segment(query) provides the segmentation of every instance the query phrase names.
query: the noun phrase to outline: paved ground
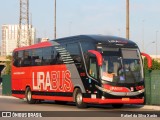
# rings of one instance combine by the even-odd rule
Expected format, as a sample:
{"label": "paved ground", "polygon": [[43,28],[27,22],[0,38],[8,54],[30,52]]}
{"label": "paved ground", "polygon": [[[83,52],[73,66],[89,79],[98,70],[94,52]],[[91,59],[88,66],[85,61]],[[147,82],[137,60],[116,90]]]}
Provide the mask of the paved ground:
{"label": "paved ground", "polygon": [[[134,108],[143,109],[147,111],[148,110],[153,110],[160,111],[160,106],[144,105],[126,105],[124,106],[125,110],[127,108]],[[0,99],[17,99],[15,97],[9,96],[2,96],[2,87],[0,84]],[[112,106],[109,106],[106,108],[110,107]],[[46,102],[45,102],[43,103],[48,103]],[[101,105],[100,107],[102,107]],[[52,102],[51,101],[51,103],[52,103]],[[1,103],[0,102],[0,104],[1,104]],[[106,106],[105,105],[105,107],[106,107]]]}
{"label": "paved ground", "polygon": [[[88,105],[90,106],[86,109],[78,109],[75,105],[74,103],[69,103],[65,105],[61,104],[55,104],[54,101],[45,101],[40,104],[27,104],[25,100],[20,99],[10,96],[4,96],[0,95],[0,111],[22,111],[20,112],[27,111],[48,111],[52,112],[47,114],[58,114],[59,116],[64,115],[68,111],[82,111],[82,115],[83,117],[85,111],[85,114],[92,114],[88,112],[94,112],[96,111],[101,112],[102,116],[105,114],[106,115],[113,116],[119,116],[119,118],[121,114],[132,114],[132,115],[136,113],[137,114],[140,112],[144,112],[144,114],[147,114],[148,112],[152,115],[154,112],[159,111],[160,111],[160,106],[150,106],[144,105],[146,106],[134,105],[125,105],[123,108],[119,109],[114,109],[109,105]],[[2,91],[2,89],[0,85],[0,94]],[[75,114],[73,113],[75,112],[71,113],[70,112],[66,114],[69,114]],[[56,111],[60,111],[60,113],[55,113]],[[96,114],[94,113],[93,113],[94,116]],[[91,119],[94,120],[95,118]],[[64,111],[66,112],[62,112],[63,111]],[[142,116],[141,118],[143,118]]]}

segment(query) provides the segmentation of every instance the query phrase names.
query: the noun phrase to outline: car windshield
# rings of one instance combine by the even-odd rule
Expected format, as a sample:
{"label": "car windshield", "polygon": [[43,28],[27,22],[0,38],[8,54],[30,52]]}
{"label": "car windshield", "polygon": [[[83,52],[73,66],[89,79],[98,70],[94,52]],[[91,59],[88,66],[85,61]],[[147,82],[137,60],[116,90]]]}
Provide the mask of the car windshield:
{"label": "car windshield", "polygon": [[135,50],[125,49],[117,49],[117,51],[103,51],[103,61],[101,73],[101,77],[103,81],[113,82],[120,83],[133,83],[142,81],[143,76],[142,72],[142,65],[140,60],[140,56],[139,55],[138,50],[134,49]]}

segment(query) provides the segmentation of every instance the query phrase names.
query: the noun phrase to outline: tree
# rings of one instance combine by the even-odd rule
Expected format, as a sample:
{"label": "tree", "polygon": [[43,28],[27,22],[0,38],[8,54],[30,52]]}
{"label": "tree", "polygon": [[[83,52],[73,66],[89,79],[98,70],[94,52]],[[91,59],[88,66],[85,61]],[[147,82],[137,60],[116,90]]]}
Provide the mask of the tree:
{"label": "tree", "polygon": [[11,73],[11,66],[12,56],[8,55],[10,56],[6,56],[7,61],[4,63],[6,64],[5,73],[4,74],[10,75]]}
{"label": "tree", "polygon": [[[160,70],[160,62],[158,62],[158,61],[153,59],[152,62],[152,68],[150,70]],[[144,70],[149,70],[148,66],[147,63],[147,59],[145,57],[144,62]]]}

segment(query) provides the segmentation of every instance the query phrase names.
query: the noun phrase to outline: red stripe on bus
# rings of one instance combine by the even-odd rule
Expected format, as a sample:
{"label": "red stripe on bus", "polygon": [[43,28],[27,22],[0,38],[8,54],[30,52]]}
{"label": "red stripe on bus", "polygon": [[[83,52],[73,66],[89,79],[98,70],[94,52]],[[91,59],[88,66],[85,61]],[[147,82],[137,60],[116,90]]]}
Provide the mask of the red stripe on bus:
{"label": "red stripe on bus", "polygon": [[83,102],[89,103],[93,103],[106,104],[110,104],[114,103],[117,104],[115,103],[119,104],[117,103],[128,104],[139,104],[144,103],[144,99],[134,99],[126,98],[122,99],[124,98],[120,99],[97,99],[87,98],[83,98]]}
{"label": "red stripe on bus", "polygon": [[107,84],[103,84],[103,87],[106,89],[116,92],[130,92],[130,90],[126,87],[122,87],[112,86]]}
{"label": "red stripe on bus", "polygon": [[43,42],[29,46],[26,46],[18,48],[17,47],[14,51],[24,50],[31,49],[40,48],[52,46],[51,42]]}
{"label": "red stripe on bus", "polygon": [[16,97],[21,99],[25,98],[25,95],[23,94],[12,94],[13,97]]}

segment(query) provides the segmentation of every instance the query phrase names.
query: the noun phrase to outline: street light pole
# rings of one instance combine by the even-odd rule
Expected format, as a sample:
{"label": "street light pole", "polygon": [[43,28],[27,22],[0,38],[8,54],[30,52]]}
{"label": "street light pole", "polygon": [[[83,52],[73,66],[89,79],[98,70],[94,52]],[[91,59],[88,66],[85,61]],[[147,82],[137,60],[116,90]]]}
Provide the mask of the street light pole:
{"label": "street light pole", "polygon": [[54,11],[54,39],[56,39],[56,0],[55,0],[54,7],[55,8]]}
{"label": "street light pole", "polygon": [[157,49],[157,43],[158,45],[157,40],[158,31],[156,31],[156,60],[157,58],[157,54],[158,50]]}
{"label": "street light pole", "polygon": [[157,42],[153,41],[151,42],[150,42],[144,46],[146,54],[148,52],[146,51],[150,49],[147,48],[152,46],[150,45],[153,44]]}
{"label": "street light pole", "polygon": [[129,0],[126,0],[126,38],[129,39]]}

